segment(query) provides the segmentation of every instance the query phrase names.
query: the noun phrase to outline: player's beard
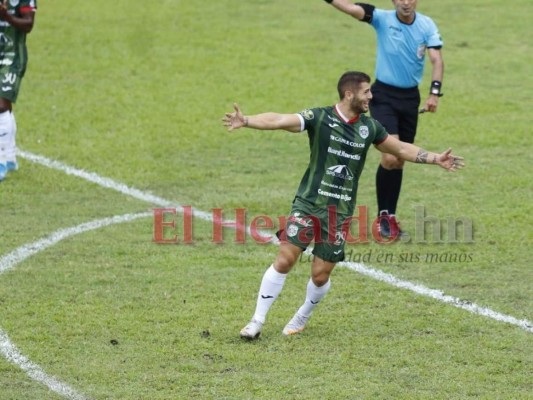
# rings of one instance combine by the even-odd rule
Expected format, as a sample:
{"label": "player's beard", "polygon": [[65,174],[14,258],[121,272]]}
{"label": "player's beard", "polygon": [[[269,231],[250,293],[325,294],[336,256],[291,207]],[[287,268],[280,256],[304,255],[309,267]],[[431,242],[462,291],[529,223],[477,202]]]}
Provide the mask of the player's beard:
{"label": "player's beard", "polygon": [[366,113],[368,110],[368,105],[366,105],[361,101],[357,99],[354,98],[351,102],[350,105],[351,110],[355,113],[358,114]]}

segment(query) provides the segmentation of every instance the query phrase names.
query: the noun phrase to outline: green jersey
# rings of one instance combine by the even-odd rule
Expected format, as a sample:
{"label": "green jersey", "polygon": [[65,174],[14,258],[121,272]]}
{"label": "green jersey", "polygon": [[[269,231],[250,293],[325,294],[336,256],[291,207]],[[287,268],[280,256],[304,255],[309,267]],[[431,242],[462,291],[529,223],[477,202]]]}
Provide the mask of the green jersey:
{"label": "green jersey", "polygon": [[298,113],[302,122],[302,130],[307,130],[308,134],[310,150],[310,159],[309,164],[297,191],[296,197],[316,206],[321,207],[335,206],[339,214],[352,216],[355,205],[359,178],[363,168],[368,150],[372,144],[378,144],[386,140],[388,135],[384,127],[377,121],[363,114],[353,120],[346,120],[337,107],[329,107],[308,109]]}
{"label": "green jersey", "polygon": [[[26,33],[15,28],[5,21],[0,20],[0,65],[12,68],[12,70],[19,71],[19,75],[22,76],[25,70],[27,62]],[[7,9],[9,14],[19,17],[21,13],[34,11],[37,7],[36,0],[6,0]]]}

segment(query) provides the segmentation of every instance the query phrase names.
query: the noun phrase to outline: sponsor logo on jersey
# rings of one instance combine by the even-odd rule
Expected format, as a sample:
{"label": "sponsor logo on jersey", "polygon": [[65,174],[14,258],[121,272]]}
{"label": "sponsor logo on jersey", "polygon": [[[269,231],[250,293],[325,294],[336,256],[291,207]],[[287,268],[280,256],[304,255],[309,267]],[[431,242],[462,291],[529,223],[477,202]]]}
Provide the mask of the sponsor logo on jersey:
{"label": "sponsor logo on jersey", "polygon": [[352,197],[345,194],[333,193],[321,190],[322,189],[318,189],[318,194],[324,196],[342,200],[347,201],[351,201]]}
{"label": "sponsor logo on jersey", "polygon": [[329,123],[328,126],[332,128],[336,128],[334,127],[340,126],[336,123]]}
{"label": "sponsor logo on jersey", "polygon": [[334,177],[346,180],[353,180],[353,175],[346,165],[336,165],[331,167],[330,167],[326,170],[326,174]]}
{"label": "sponsor logo on jersey", "polygon": [[334,141],[348,145],[352,147],[360,148],[364,148],[365,147],[365,143],[360,143],[354,142],[347,140],[342,137],[337,136],[333,135],[330,135],[330,140]]}
{"label": "sponsor logo on jersey", "polygon": [[[0,33],[0,44],[2,44],[6,46],[10,46],[13,44],[13,40],[3,33]],[[9,24],[7,25],[1,25],[4,26],[9,26]],[[6,55],[8,54],[4,54],[4,56]],[[11,54],[13,53],[8,53]]]}
{"label": "sponsor logo on jersey", "polygon": [[339,190],[346,190],[346,188],[330,183],[327,182],[323,180],[321,181],[321,185],[326,186]]}
{"label": "sponsor logo on jersey", "polygon": [[359,135],[362,137],[360,138],[366,139],[369,135],[369,130],[367,126],[364,125],[359,128]]}
{"label": "sponsor logo on jersey", "polygon": [[329,153],[342,157],[354,160],[360,160],[361,158],[359,154],[351,154],[347,153],[343,150],[338,150],[331,148],[333,147],[328,147],[328,153]]}
{"label": "sponsor logo on jersey", "polygon": [[314,114],[312,110],[307,109],[302,111],[301,110],[300,115],[301,115],[307,120],[312,120],[314,118]]}

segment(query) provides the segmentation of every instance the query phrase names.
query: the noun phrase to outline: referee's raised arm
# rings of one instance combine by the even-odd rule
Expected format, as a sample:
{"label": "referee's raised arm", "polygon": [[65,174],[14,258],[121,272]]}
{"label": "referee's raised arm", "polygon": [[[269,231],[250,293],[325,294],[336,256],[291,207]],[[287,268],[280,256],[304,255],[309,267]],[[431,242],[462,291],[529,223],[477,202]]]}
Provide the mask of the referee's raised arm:
{"label": "referee's raised arm", "polygon": [[373,11],[375,7],[369,4],[363,3],[355,3],[355,4],[348,0],[323,0],[330,4],[337,9],[361,21],[370,22],[372,18]]}

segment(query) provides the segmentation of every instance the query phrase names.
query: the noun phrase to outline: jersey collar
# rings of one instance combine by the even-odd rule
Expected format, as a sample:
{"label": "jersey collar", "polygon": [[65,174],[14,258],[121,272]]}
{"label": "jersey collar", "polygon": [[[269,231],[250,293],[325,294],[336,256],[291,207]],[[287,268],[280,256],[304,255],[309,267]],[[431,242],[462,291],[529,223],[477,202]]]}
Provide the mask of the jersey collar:
{"label": "jersey collar", "polygon": [[337,115],[341,118],[344,123],[352,124],[358,121],[360,117],[360,114],[355,117],[351,119],[348,119],[340,110],[338,106],[338,104],[337,103],[334,107],[334,109]]}
{"label": "jersey collar", "polygon": [[395,14],[396,17],[399,22],[404,25],[408,25],[409,26],[414,24],[416,20],[417,14],[415,10],[415,14],[412,22],[408,23],[405,22],[400,19],[397,12]]}

